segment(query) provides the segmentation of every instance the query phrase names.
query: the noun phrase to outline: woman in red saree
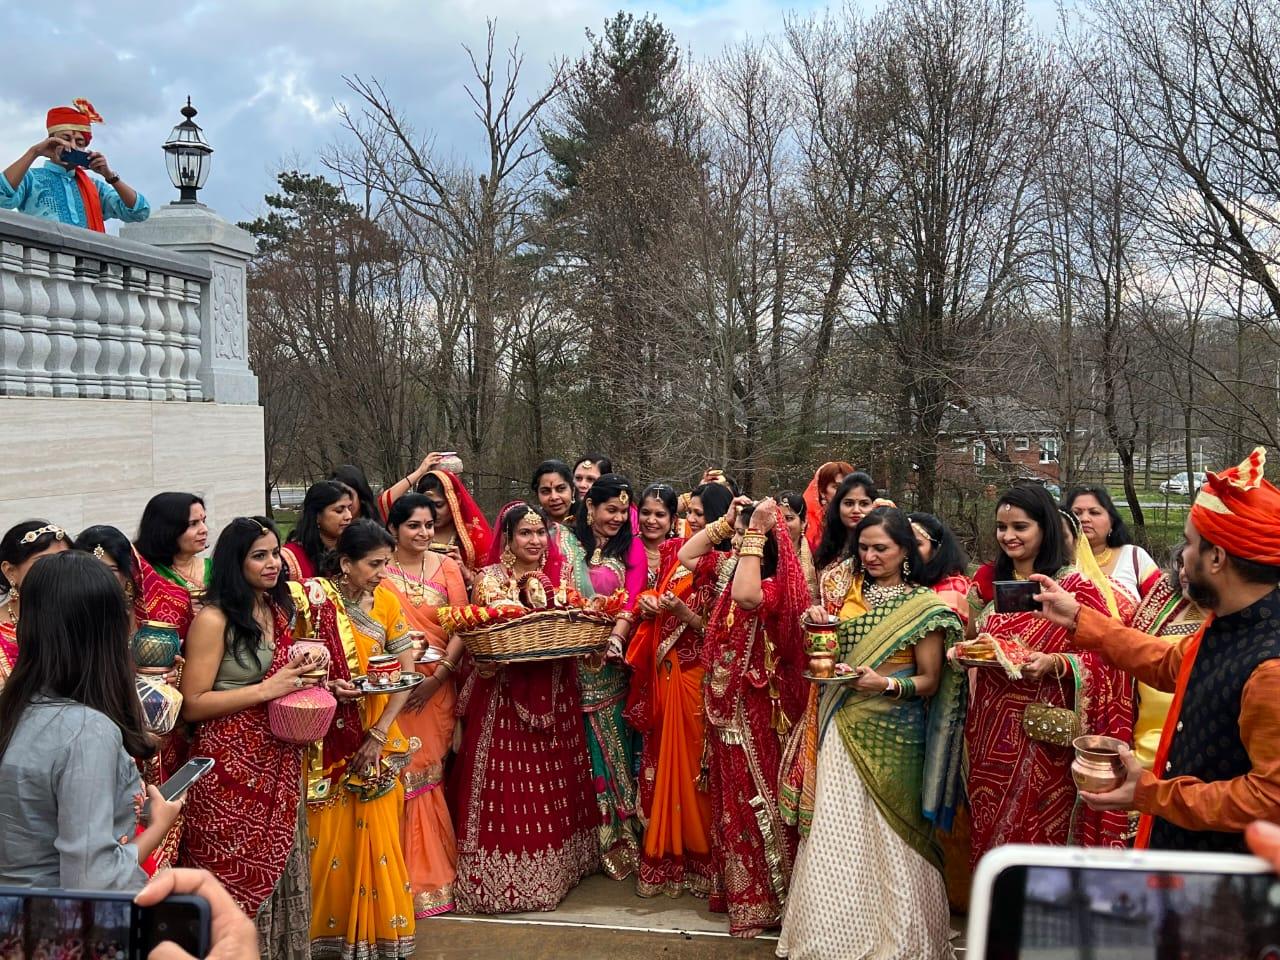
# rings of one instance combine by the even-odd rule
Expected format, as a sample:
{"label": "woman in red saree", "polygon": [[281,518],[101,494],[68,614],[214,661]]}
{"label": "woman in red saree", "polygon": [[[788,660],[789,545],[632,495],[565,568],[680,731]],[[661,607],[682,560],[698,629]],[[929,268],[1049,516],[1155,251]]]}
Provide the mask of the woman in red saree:
{"label": "woman in red saree", "polygon": [[355,495],[347,485],[334,481],[320,481],[309,487],[305,495],[297,523],[290,533],[282,551],[282,558],[287,567],[290,579],[296,583],[319,576],[327,553],[335,548],[341,534],[352,521]]}
{"label": "woman in red saree", "polygon": [[809,602],[806,584],[788,535],[775,533],[777,504],[767,499],[753,509],[744,506],[736,522],[741,538],[732,582],[714,607],[700,659],[707,674],[704,698],[710,753],[710,792],[712,803],[712,850],[715,875],[709,906],[712,910],[729,912],[731,936],[752,937],[780,923],[798,840],[795,829],[784,823],[779,809],[778,792],[783,738],[803,711],[810,691],[802,673],[807,658],[799,621]]}
{"label": "woman in red saree", "polygon": [[1023,714],[1033,702],[1071,709],[1078,715],[1084,733],[1110,735],[1128,743],[1133,739],[1133,707],[1131,686],[1124,674],[1095,653],[1074,650],[1066,631],[1031,613],[996,613],[993,605],[994,581],[1025,579],[1035,572],[1054,577],[1082,604],[1107,613],[1106,601],[1095,586],[1070,565],[1061,516],[1045,488],[1031,484],[1012,487],[996,503],[996,534],[1001,553],[996,562],[980,567],[970,592],[970,636],[988,632],[997,638],[1016,638],[1035,653],[1017,680],[998,667],[975,669],[973,695],[965,732],[970,768],[967,791],[972,819],[971,865],[994,846],[1011,843],[1068,844],[1123,846],[1128,825],[1125,813],[1100,813],[1076,803],[1076,789],[1071,776],[1072,748],[1031,739],[1023,729]]}
{"label": "woman in red saree", "polygon": [[423,476],[417,487],[417,492],[424,494],[432,501],[436,511],[435,531],[431,549],[439,549],[458,563],[468,584],[487,556],[492,538],[492,531],[484,515],[462,482],[454,473],[441,469],[434,469]]}
{"label": "woman in red saree", "polygon": [[[709,895],[712,883],[711,836],[711,804],[703,762],[705,731],[702,698],[704,671],[700,659],[707,618],[732,573],[734,558],[729,546],[729,521],[721,519],[731,506],[731,493],[718,485],[689,512],[696,529],[688,541],[673,538],[662,545],[657,588],[640,594],[637,604],[638,623],[625,655],[632,671],[625,716],[633,728],[643,735],[639,783],[641,812],[647,824],[642,840],[637,890],[640,896],[678,896],[683,889],[701,898]],[[687,549],[690,565],[680,562],[680,554]],[[710,539],[718,533],[724,543]]]}
{"label": "woman in red saree", "polygon": [[45,520],[34,519],[21,522],[10,528],[0,540],[0,598],[4,598],[0,610],[0,687],[5,682],[15,666],[18,653],[16,630],[20,614],[20,585],[33,563],[39,558],[48,554],[68,550],[72,544],[70,538],[63,529]]}
{"label": "woman in red saree", "polygon": [[184,719],[197,724],[193,750],[217,761],[212,771],[191,788],[185,808],[179,865],[209,869],[257,925],[261,955],[266,958],[309,959],[311,906],[306,823],[302,779],[304,747],[277,739],[271,732],[266,706],[270,701],[316,682],[302,676],[311,668],[306,658],[291,654],[294,607],[283,570],[278,534],[266,518],[234,518],[217,539],[206,605],[193,623],[186,644],[187,658],[182,681]]}
{"label": "woman in red saree", "polygon": [[[595,869],[599,861],[594,800],[575,663],[566,660],[471,669],[459,695],[458,710],[464,721],[462,744],[449,778],[449,804],[458,841],[457,877],[454,892],[458,909],[479,914],[553,910],[573,886]],[[518,577],[541,571],[557,586],[563,583],[562,559],[548,539],[548,519],[540,507],[518,502],[507,506],[499,516],[500,536],[489,552],[492,562],[478,570],[472,595],[475,604],[519,603]]]}
{"label": "woman in red saree", "polygon": [[419,494],[408,494],[391,505],[386,522],[397,542],[382,585],[397,596],[410,627],[421,632],[424,646],[416,669],[428,678],[411,692],[408,703],[396,720],[404,734],[421,742],[402,775],[405,791],[402,844],[411,882],[417,919],[453,911],[457,853],[455,836],[441,781],[455,726],[456,689],[453,675],[465,651],[461,637],[447,637],[438,620],[440,606],[465,606],[469,599],[460,569],[452,559],[429,550],[434,526],[434,508],[429,498]]}

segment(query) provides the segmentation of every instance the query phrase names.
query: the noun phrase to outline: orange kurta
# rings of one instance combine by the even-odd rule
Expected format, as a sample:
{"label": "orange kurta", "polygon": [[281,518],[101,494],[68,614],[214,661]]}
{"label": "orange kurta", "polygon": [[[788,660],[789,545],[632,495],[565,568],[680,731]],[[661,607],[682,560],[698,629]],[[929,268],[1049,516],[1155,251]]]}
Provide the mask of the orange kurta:
{"label": "orange kurta", "polygon": [[[1241,691],[1239,722],[1240,734],[1253,766],[1249,774],[1229,780],[1208,783],[1187,775],[1163,780],[1150,771],[1145,771],[1138,782],[1134,805],[1143,813],[1191,830],[1242,831],[1255,819],[1274,820],[1280,807],[1280,714],[1274,708],[1280,700],[1280,660],[1270,660],[1255,669]],[[1081,608],[1074,639],[1078,647],[1100,651],[1110,662],[1157,690],[1174,691],[1183,670],[1184,660],[1198,648],[1200,632],[1175,644],[1123,626],[1098,612]],[[1166,723],[1166,737],[1170,725],[1176,725],[1179,702],[1176,698]]]}
{"label": "orange kurta", "polygon": [[[451,675],[420,710],[404,709],[396,720],[404,734],[421,744],[402,776],[405,789],[405,808],[402,826],[402,842],[413,894],[415,914],[418,919],[453,911],[457,856],[456,841],[442,783],[443,766],[451,745],[455,721],[456,687]],[[410,628],[425,632],[428,646],[444,654],[448,640],[438,621],[437,608],[442,605],[465,606],[469,598],[459,566],[451,559],[441,556],[439,566],[425,578],[391,563],[384,585],[398,596]],[[418,671],[431,677],[442,661],[418,665]]]}

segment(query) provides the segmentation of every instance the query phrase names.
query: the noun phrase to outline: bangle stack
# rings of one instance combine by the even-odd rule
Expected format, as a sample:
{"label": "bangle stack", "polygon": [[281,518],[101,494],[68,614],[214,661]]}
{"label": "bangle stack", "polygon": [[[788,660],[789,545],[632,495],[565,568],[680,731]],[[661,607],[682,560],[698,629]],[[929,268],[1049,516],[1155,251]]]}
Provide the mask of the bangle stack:
{"label": "bangle stack", "polygon": [[438,676],[442,673],[448,674],[450,672],[455,668],[455,663],[446,658],[439,663],[433,676]]}
{"label": "bangle stack", "polygon": [[913,678],[900,678],[887,677],[887,685],[882,695],[895,700],[907,700],[914,699],[916,695],[916,688]]}
{"label": "bangle stack", "polygon": [[704,528],[712,543],[720,543],[731,538],[734,532],[733,527],[725,517],[721,517]]}
{"label": "bangle stack", "polygon": [[388,738],[386,733],[375,727],[370,727],[366,734],[381,745],[386,745]]}
{"label": "bangle stack", "polygon": [[740,557],[750,557],[763,558],[765,545],[767,537],[762,531],[749,530],[743,534],[738,552]]}

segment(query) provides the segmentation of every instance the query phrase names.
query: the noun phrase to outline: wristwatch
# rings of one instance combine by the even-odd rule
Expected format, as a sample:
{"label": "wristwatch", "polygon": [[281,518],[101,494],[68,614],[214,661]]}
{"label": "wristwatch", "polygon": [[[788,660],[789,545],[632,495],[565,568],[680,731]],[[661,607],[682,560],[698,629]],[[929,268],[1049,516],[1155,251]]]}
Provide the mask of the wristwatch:
{"label": "wristwatch", "polygon": [[120,179],[120,175],[113,173],[111,175],[105,178],[105,182],[109,185],[115,185]]}

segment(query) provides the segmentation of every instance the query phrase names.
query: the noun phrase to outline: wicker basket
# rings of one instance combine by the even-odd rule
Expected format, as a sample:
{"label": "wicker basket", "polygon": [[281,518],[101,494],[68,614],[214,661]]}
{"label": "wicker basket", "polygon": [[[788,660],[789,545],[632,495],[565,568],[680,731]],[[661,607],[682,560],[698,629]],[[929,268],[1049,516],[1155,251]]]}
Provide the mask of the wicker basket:
{"label": "wicker basket", "polygon": [[601,653],[605,651],[615,620],[605,615],[577,610],[545,610],[530,613],[513,620],[458,632],[477,663],[502,664],[568,658]]}

